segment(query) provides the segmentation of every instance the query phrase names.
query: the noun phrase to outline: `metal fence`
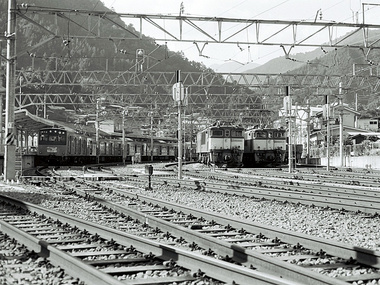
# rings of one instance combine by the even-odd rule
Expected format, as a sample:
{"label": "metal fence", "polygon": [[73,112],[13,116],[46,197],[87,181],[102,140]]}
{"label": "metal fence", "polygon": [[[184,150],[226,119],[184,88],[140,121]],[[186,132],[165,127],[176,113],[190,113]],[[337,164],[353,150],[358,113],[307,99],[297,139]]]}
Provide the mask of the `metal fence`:
{"label": "metal fence", "polygon": [[[380,142],[365,141],[361,144],[349,145],[345,145],[343,148],[343,152],[344,156],[351,156],[355,157],[360,156],[380,156]],[[310,152],[310,156],[316,158],[320,158],[327,157],[327,146],[322,146],[320,147],[311,147]],[[334,145],[329,147],[330,157],[336,157],[340,156],[340,145]]]}

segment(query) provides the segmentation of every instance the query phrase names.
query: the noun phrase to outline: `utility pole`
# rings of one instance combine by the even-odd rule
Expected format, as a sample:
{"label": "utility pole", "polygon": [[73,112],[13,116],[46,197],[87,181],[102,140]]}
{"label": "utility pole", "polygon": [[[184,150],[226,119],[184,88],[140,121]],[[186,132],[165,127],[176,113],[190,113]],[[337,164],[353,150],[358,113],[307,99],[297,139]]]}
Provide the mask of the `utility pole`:
{"label": "utility pole", "polygon": [[339,108],[340,110],[339,115],[340,133],[340,166],[343,167],[344,165],[344,149],[343,130],[343,123],[344,113],[342,97],[342,84],[340,81],[339,86]]}
{"label": "utility pole", "polygon": [[327,163],[326,170],[329,171],[330,169],[330,104],[329,95],[326,95],[326,107],[327,121],[326,126],[327,136],[326,141],[327,159]]}
{"label": "utility pole", "polygon": [[184,88],[184,92],[185,92],[184,96],[183,105],[184,109],[183,116],[184,117],[183,124],[183,160],[186,161],[186,127],[185,123],[186,117],[186,108],[188,105],[188,97],[187,88]]}
{"label": "utility pole", "polygon": [[285,96],[286,94],[285,101],[285,109],[287,114],[288,120],[288,164],[289,170],[288,168],[289,173],[292,173],[293,163],[293,155],[292,138],[291,140],[292,134],[292,110],[292,106],[290,92],[290,86],[286,86],[285,89]]}
{"label": "utility pole", "polygon": [[96,110],[95,115],[96,113],[95,121],[96,141],[96,163],[99,164],[100,160],[100,149],[99,132],[99,110],[100,98],[97,98],[96,101]]}
{"label": "utility pole", "polygon": [[150,157],[152,163],[154,159],[153,152],[153,112],[154,111],[150,112]]}
{"label": "utility pole", "polygon": [[16,57],[16,41],[15,37],[16,25],[16,13],[14,12],[16,9],[16,0],[8,0],[8,21],[6,38],[7,36],[7,59],[6,68],[7,72],[6,79],[6,99],[5,130],[5,138],[4,177],[5,181],[15,180],[16,173],[15,168],[16,153],[15,136],[14,112],[15,106],[15,79]]}
{"label": "utility pole", "polygon": [[126,111],[124,108],[122,111],[122,155],[123,165],[126,165],[126,154],[125,133],[125,119]]}
{"label": "utility pole", "polygon": [[307,149],[306,156],[306,164],[309,164],[310,160],[310,134],[311,116],[311,112],[310,103],[308,99],[307,102],[307,138],[306,145]]}

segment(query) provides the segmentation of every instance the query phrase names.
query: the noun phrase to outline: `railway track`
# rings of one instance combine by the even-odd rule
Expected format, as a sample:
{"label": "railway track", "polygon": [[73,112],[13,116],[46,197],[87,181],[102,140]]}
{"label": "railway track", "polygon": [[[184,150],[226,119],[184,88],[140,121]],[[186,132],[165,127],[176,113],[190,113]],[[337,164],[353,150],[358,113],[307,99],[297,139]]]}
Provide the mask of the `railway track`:
{"label": "railway track", "polygon": [[[199,235],[198,240],[193,237],[188,238],[194,248],[207,255],[218,255],[220,259],[224,259],[243,264],[248,267],[252,267],[261,272],[272,272],[271,267],[256,256],[248,258],[246,252],[253,251],[267,257],[276,258],[284,256],[282,262],[301,266],[301,271],[306,269],[306,275],[295,281],[305,284],[345,284],[349,282],[355,284],[368,284],[362,282],[380,280],[378,269],[378,252],[347,246],[343,251],[339,244],[339,250],[335,249],[338,253],[334,255],[334,250],[330,251],[330,245],[326,247],[322,242],[312,245],[313,242],[295,242],[300,240],[299,233],[294,234],[293,241],[287,241],[288,237],[284,238],[280,235],[270,231],[270,226],[265,229],[259,228],[249,231],[243,226],[229,220],[217,214],[206,219],[206,214],[196,214],[191,208],[175,205],[179,208],[175,210],[172,204],[164,205],[160,201],[134,193],[133,188],[128,188],[132,190],[127,194],[133,201],[128,203],[127,209],[121,209],[119,205],[98,197],[90,198],[105,209],[117,212],[142,221],[146,221],[149,225],[157,228],[168,235],[187,236],[183,231],[195,232]],[[77,182],[68,189],[88,198],[93,194],[116,193],[122,190],[97,182],[92,182],[90,185],[81,181],[81,187]],[[354,276],[347,276],[340,279],[329,280],[325,283],[321,283],[301,278],[315,278],[310,276],[310,271],[332,272],[342,270],[352,270]],[[146,185],[146,177],[141,178],[137,175],[126,176],[121,180],[130,179]],[[158,178],[163,178],[164,184],[169,185],[168,180],[174,175],[157,175],[153,179],[156,183]],[[229,244],[229,248],[220,249],[215,243],[215,239]],[[292,274],[282,268],[280,273],[282,277],[290,276],[289,280],[294,280]],[[198,186],[192,179],[189,186],[193,188]],[[243,249],[245,255],[241,256],[239,252],[239,246]],[[173,232],[175,226],[179,226],[178,233]],[[216,246],[218,249],[218,253],[211,249]],[[368,273],[356,275],[358,271]],[[112,182],[119,185],[125,182]],[[115,199],[121,202],[120,196]],[[70,186],[65,181],[65,187]],[[278,272],[279,265],[275,265]],[[124,192],[117,195],[126,195]],[[172,224],[175,219],[179,221]],[[324,260],[324,264],[318,262]],[[366,263],[369,267],[363,267]],[[132,212],[125,212],[132,209]],[[141,204],[136,202],[141,200]]]}
{"label": "railway track", "polygon": [[[73,217],[69,215],[9,197],[1,195],[1,205],[0,226],[2,232],[14,238],[32,250],[43,256],[48,257],[51,263],[62,268],[70,275],[80,279],[87,284],[189,284],[235,284],[295,284],[284,278],[267,274],[213,258],[135,235],[130,234],[94,223]],[[107,213],[108,219],[113,214]]]}
{"label": "railway track", "polygon": [[[184,186],[192,188],[196,187],[200,190],[204,190],[234,195],[238,195],[260,199],[264,199],[295,203],[299,203],[312,206],[327,207],[335,209],[357,212],[361,212],[371,215],[375,215],[380,213],[380,196],[377,189],[369,188],[363,190],[357,187],[353,188],[338,186],[336,184],[330,185],[313,184],[307,183],[281,180],[275,181],[255,178],[246,180],[231,176],[227,178],[206,178],[202,175],[188,174],[193,179],[187,179],[179,180],[173,176],[154,176],[151,183],[162,184],[167,184],[173,186]],[[132,182],[144,184],[146,179],[143,177],[133,176],[129,176],[124,178]]]}
{"label": "railway track", "polygon": [[296,173],[291,173],[285,172],[280,169],[275,170],[257,169],[245,170],[240,170],[230,169],[229,173],[241,173],[248,174],[254,176],[268,177],[268,176],[277,178],[290,179],[294,179],[299,180],[300,178],[305,181],[329,183],[338,183],[344,185],[352,185],[368,187],[380,187],[380,173],[372,171],[361,172],[357,171],[355,172],[338,170],[328,171],[321,169],[316,169],[310,168],[308,169],[302,168],[296,170]]}
{"label": "railway track", "polygon": [[[254,171],[261,173],[261,175],[249,173],[249,174],[241,174],[240,171],[215,171],[210,173],[209,171],[186,171],[186,176],[193,179],[188,179],[178,180],[172,172],[163,172],[159,175],[154,175],[153,183],[165,183],[175,186],[182,185],[180,186],[195,187],[205,190],[245,196],[261,199],[276,200],[286,202],[299,203],[307,205],[331,208],[343,211],[361,212],[368,215],[376,215],[380,213],[380,193],[379,195],[377,184],[369,186],[358,185],[360,182],[349,185],[339,183],[340,180],[336,181],[330,175],[327,182],[322,178],[310,179],[313,175],[304,179],[304,175],[284,173],[278,170],[259,169]],[[126,175],[119,178],[143,184],[146,183],[146,177],[139,175]]]}
{"label": "railway track", "polygon": [[[175,236],[185,237],[198,247],[202,247],[204,252],[228,256],[236,262],[252,267],[265,272],[272,272],[275,267],[278,274],[304,284],[348,284],[344,282],[362,282],[366,280],[380,279],[377,268],[379,264],[379,252],[375,252],[321,239],[242,221],[217,214],[199,211],[180,205],[161,201],[123,190],[108,186],[106,191],[119,194],[113,199],[119,203],[122,199],[118,195],[129,196],[129,206],[125,207],[98,197],[91,197],[103,207],[125,214],[134,219],[146,221],[150,226],[160,228],[163,232],[168,231]],[[364,274],[360,276],[342,277],[333,279],[313,271],[338,270],[342,268],[359,269],[372,273]],[[80,187],[75,186],[75,192],[88,197],[94,193],[104,192],[106,188],[100,191],[98,185],[87,182]]]}
{"label": "railway track", "polygon": [[78,280],[66,274],[62,268],[54,266],[44,258],[29,250],[23,245],[19,243],[14,239],[0,231],[0,284],[58,284],[62,282],[69,285],[80,284]]}

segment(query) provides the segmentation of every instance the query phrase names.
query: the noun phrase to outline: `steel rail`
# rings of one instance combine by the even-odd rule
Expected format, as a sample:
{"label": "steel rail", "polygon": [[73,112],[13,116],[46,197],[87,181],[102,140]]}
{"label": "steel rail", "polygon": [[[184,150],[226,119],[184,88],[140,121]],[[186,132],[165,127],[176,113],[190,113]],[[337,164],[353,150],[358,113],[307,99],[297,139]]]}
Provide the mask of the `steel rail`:
{"label": "steel rail", "polygon": [[[362,212],[370,214],[376,214],[380,213],[380,201],[374,201],[370,198],[366,199],[362,199],[354,197],[340,198],[342,197],[334,197],[330,195],[326,195],[315,193],[298,192],[275,189],[270,189],[262,187],[254,187],[231,184],[233,183],[228,184],[212,185],[211,183],[207,183],[205,190],[216,192],[219,192],[257,198],[257,199],[262,198],[272,200],[285,201],[323,207],[329,207],[337,209],[342,209],[357,212]],[[165,181],[169,184],[178,186],[179,183],[182,186],[195,187],[194,181],[178,180],[171,178],[156,178],[151,181],[155,182],[159,181],[163,183]]]}
{"label": "steel rail", "polygon": [[[234,261],[244,264],[248,266],[252,266],[258,270],[270,274],[274,272],[284,278],[288,278],[294,281],[312,285],[321,284],[342,284],[342,281],[313,272],[308,269],[304,268],[270,257],[264,255],[245,248],[241,246],[218,239],[206,235],[154,216],[141,211],[132,209],[130,206],[125,207],[100,198],[95,195],[91,195],[93,200],[108,208],[130,216],[131,217],[147,223],[152,227],[159,227],[161,230],[169,232],[175,236],[180,236],[189,241],[193,241],[204,248],[209,248],[220,255],[232,257]],[[123,195],[128,195],[131,193],[124,190],[112,189],[113,192]],[[85,197],[88,195],[88,191],[75,189],[78,194]]]}
{"label": "steel rail", "polygon": [[224,225],[229,225],[238,229],[243,228],[249,232],[256,233],[261,233],[270,238],[277,238],[284,242],[291,244],[301,243],[305,247],[317,251],[322,250],[336,256],[346,259],[352,258],[356,260],[360,263],[378,268],[380,268],[380,252],[368,249],[346,244],[340,242],[328,240],[300,233],[277,228],[257,223],[230,217],[219,213],[215,213],[203,210],[192,208],[187,206],[169,202],[159,199],[149,197],[144,195],[138,194],[123,190],[117,189],[111,189],[115,192],[142,200],[148,203],[158,204],[169,209],[172,209],[176,211],[181,211],[186,214],[194,214],[209,220],[213,220],[218,223]]}
{"label": "steel rail", "polygon": [[[260,172],[255,169],[251,169],[251,171],[247,172],[240,172],[243,174],[261,175],[265,176],[272,175],[276,173],[281,174],[278,176],[285,177],[291,177],[297,175],[301,175],[308,178],[313,180],[317,180],[321,178],[328,179],[333,179],[339,181],[347,182],[347,179],[355,179],[364,183],[376,183],[380,186],[378,180],[380,177],[380,173],[372,173],[368,172],[366,173],[342,171],[332,171],[330,172],[322,170],[317,170],[313,168],[308,168],[306,172],[299,167],[295,173],[290,173],[278,170],[274,173],[273,170],[267,171],[264,173]],[[232,172],[236,172],[230,169],[228,169]],[[370,181],[375,180],[377,181]]]}
{"label": "steel rail", "polygon": [[[162,259],[173,260],[179,265],[196,272],[200,269],[208,276],[218,280],[222,280],[227,283],[250,284],[279,284],[284,285],[297,284],[301,285],[301,283],[295,283],[280,277],[257,271],[233,264],[232,264],[199,254],[194,253],[184,250],[129,234],[124,232],[107,227],[101,226],[93,222],[87,221],[62,213],[41,207],[28,202],[20,201],[4,195],[0,195],[0,199],[10,204],[15,205],[33,212],[77,227],[81,230],[85,230],[90,233],[97,234],[106,239],[112,239],[116,242],[122,245],[127,246],[133,245],[138,251],[150,253]],[[44,245],[41,250],[48,246]],[[115,282],[110,284],[120,284]],[[125,284],[135,284],[132,282]],[[92,283],[95,284],[104,284],[102,283]],[[42,242],[38,240],[37,244]]]}
{"label": "steel rail", "polygon": [[0,220],[0,230],[4,233],[8,234],[10,237],[14,238],[29,249],[34,251],[44,257],[48,258],[53,265],[62,267],[66,273],[83,281],[89,284],[106,285],[124,285],[128,283],[119,281],[111,276],[96,269],[92,266],[86,264],[80,260],[63,251],[58,249],[42,239],[39,239],[15,227],[4,221]]}
{"label": "steel rail", "polygon": [[[350,194],[355,195],[355,198],[359,196],[363,196],[363,198],[367,198],[371,197],[376,198],[380,198],[380,194],[378,190],[378,186],[366,186],[364,185],[360,186],[348,184],[342,184],[338,183],[333,180],[327,180],[327,182],[319,181],[312,181],[303,178],[301,179],[294,177],[296,175],[285,177],[268,174],[268,176],[256,174],[252,176],[239,176],[236,181],[231,181],[231,179],[236,179],[225,175],[217,177],[228,180],[228,183],[236,184],[238,186],[242,185],[246,187],[243,183],[257,183],[258,179],[264,186],[285,187],[291,185],[289,190],[293,190],[310,192],[313,190],[325,193],[329,195],[333,193],[338,196],[341,194],[351,198]],[[187,173],[187,175],[201,179],[206,177],[193,173]],[[214,184],[219,184],[217,180]]]}
{"label": "steel rail", "polygon": [[[287,179],[291,179],[297,176],[302,176],[306,180],[326,182],[330,181],[333,183],[338,183],[347,184],[347,182],[360,182],[362,186],[375,187],[380,187],[379,179],[379,175],[375,176],[370,176],[364,177],[361,175],[342,175],[340,174],[336,175],[329,173],[307,173],[303,172],[295,173],[294,174],[281,172],[281,174],[275,176]],[[274,173],[269,172],[266,174],[261,174],[261,176],[264,177],[273,175]],[[260,175],[260,174],[252,174],[255,176]]]}

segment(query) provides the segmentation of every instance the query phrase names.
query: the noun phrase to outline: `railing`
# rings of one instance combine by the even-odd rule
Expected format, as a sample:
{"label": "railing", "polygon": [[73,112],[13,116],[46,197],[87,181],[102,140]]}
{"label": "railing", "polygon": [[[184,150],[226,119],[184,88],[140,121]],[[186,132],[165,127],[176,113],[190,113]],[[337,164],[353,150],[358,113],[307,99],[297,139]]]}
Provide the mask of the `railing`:
{"label": "railing", "polygon": [[[380,156],[380,142],[374,142],[366,141],[361,144],[351,145],[345,145],[343,148],[343,152],[344,156],[351,156],[355,157],[360,156]],[[317,158],[327,157],[327,147],[323,146],[321,147],[311,147],[310,152],[310,156]],[[340,145],[334,145],[329,147],[330,157],[336,157],[340,156]]]}

